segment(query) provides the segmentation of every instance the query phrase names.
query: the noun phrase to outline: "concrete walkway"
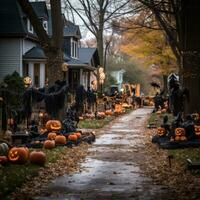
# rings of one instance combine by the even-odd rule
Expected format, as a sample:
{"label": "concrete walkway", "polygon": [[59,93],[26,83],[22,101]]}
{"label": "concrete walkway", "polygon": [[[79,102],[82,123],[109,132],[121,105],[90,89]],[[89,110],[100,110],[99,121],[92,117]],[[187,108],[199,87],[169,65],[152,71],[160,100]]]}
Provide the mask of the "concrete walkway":
{"label": "concrete walkway", "polygon": [[89,154],[86,159],[85,163],[82,164],[83,169],[81,173],[78,173],[71,176],[67,175],[58,178],[51,182],[48,186],[44,188],[42,196],[34,199],[41,200],[112,200],[163,200],[176,199],[175,194],[164,187],[163,186],[155,185],[151,179],[145,176],[139,167],[138,160],[143,159],[143,155],[139,148],[144,148],[144,136],[143,131],[144,123],[148,115],[151,111],[151,109],[143,108],[134,111],[127,115],[120,117],[115,120],[107,127],[103,131],[104,133],[99,137],[89,150]]}

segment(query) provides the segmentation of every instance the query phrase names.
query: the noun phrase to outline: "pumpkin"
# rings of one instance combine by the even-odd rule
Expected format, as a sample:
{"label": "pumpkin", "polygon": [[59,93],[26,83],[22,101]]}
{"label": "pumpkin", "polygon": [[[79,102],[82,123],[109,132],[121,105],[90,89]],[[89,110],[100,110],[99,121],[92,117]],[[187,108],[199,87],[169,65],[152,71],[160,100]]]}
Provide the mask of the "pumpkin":
{"label": "pumpkin", "polygon": [[56,135],[55,141],[56,145],[65,145],[67,141],[66,142],[66,137],[62,135],[58,135],[57,137]]}
{"label": "pumpkin", "polygon": [[98,112],[97,115],[99,118],[105,118],[106,115],[105,112]]}
{"label": "pumpkin", "polygon": [[80,132],[76,132],[75,134],[77,137],[77,139],[79,139],[83,136],[82,135]]}
{"label": "pumpkin", "polygon": [[160,115],[161,113],[160,109],[159,111],[156,112],[157,115]]}
{"label": "pumpkin", "polygon": [[157,133],[159,136],[163,136],[167,133],[166,132],[165,128],[159,127],[157,129]]}
{"label": "pumpkin", "polygon": [[39,132],[42,134],[43,134],[48,131],[46,128],[41,128]]}
{"label": "pumpkin", "polygon": [[123,111],[122,105],[120,104],[115,104],[115,107],[114,112],[117,114],[121,114]]}
{"label": "pumpkin", "polygon": [[55,140],[55,139],[57,135],[56,133],[52,132],[51,131],[48,135],[48,140]]}
{"label": "pumpkin", "polygon": [[175,136],[175,141],[186,141],[187,140],[186,136]]}
{"label": "pumpkin", "polygon": [[46,154],[44,152],[40,151],[32,151],[30,154],[30,161],[32,164],[43,165],[45,164],[46,160]]}
{"label": "pumpkin", "polygon": [[46,140],[43,145],[44,148],[47,149],[53,149],[55,146],[55,141],[53,140]]}
{"label": "pumpkin", "polygon": [[1,143],[0,146],[0,156],[7,156],[9,151],[9,146],[5,143]]}
{"label": "pumpkin", "polygon": [[0,156],[0,164],[3,165],[7,164],[8,160],[9,159],[5,156]]}
{"label": "pumpkin", "polygon": [[200,126],[195,125],[195,135],[200,136]]}
{"label": "pumpkin", "polygon": [[186,134],[185,133],[185,129],[183,128],[176,128],[175,131],[175,136],[185,136]]}
{"label": "pumpkin", "polygon": [[110,110],[106,110],[105,113],[106,115],[111,116],[113,113],[111,109]]}
{"label": "pumpkin", "polygon": [[28,148],[24,147],[14,147],[10,149],[8,156],[9,161],[15,164],[25,164],[28,160],[29,156],[29,152]]}
{"label": "pumpkin", "polygon": [[46,124],[46,129],[49,131],[57,131],[61,130],[62,126],[60,121],[58,120],[49,120]]}
{"label": "pumpkin", "polygon": [[71,141],[77,141],[78,138],[76,134],[72,134],[68,136],[68,139]]}

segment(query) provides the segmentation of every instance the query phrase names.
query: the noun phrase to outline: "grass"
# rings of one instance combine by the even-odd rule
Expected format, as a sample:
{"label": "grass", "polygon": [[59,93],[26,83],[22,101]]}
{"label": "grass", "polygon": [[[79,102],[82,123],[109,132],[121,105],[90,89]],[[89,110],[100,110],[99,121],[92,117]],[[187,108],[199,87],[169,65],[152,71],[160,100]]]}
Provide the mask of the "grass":
{"label": "grass", "polygon": [[[41,167],[42,166],[35,165],[28,163],[24,165],[20,165],[8,164],[7,166],[3,167],[0,166],[0,198],[3,197],[4,197],[14,191],[15,191],[16,188],[21,186],[24,183],[34,177],[37,176]],[[51,163],[52,163],[56,162],[61,155],[64,154],[65,150],[66,149],[62,147],[58,147],[52,150],[48,150],[42,149],[46,154],[47,157],[47,161],[44,167],[46,167]]]}
{"label": "grass", "polygon": [[164,113],[157,115],[159,114],[153,113],[149,116],[151,117],[148,119],[148,124],[157,124],[155,125],[160,126],[163,122],[164,115],[165,117],[167,114],[168,118],[168,122],[170,125],[173,120],[173,115],[168,113]]}
{"label": "grass", "polygon": [[[173,155],[174,159],[179,163],[180,163],[180,165],[184,166],[185,169],[187,169],[187,164],[186,160],[189,159],[191,159],[191,161],[198,161],[199,163],[200,159],[200,148],[186,148],[184,149],[178,149],[168,150],[169,155]],[[198,170],[191,170],[192,174],[200,176],[200,169]]]}
{"label": "grass", "polygon": [[78,128],[91,129],[98,129],[104,127],[106,125],[115,118],[114,116],[111,116],[107,117],[103,119],[86,119],[82,121],[79,122],[78,127]]}

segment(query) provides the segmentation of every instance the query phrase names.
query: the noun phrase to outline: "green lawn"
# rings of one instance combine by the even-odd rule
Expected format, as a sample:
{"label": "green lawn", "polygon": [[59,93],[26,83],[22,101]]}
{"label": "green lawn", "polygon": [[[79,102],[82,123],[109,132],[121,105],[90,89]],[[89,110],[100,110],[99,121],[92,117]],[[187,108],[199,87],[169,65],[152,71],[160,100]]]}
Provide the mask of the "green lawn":
{"label": "green lawn", "polygon": [[[29,163],[28,163],[24,165],[20,165],[8,164],[6,167],[0,166],[0,200],[2,196],[3,197],[16,190],[15,189],[16,187],[20,187],[23,183],[29,180],[31,180],[31,178],[37,176],[41,166],[34,165]],[[65,147],[58,147],[52,150],[48,150],[42,149],[46,154],[47,158],[47,161],[44,167],[48,167],[49,164],[52,163],[56,162],[62,154],[64,154],[67,148]]]}

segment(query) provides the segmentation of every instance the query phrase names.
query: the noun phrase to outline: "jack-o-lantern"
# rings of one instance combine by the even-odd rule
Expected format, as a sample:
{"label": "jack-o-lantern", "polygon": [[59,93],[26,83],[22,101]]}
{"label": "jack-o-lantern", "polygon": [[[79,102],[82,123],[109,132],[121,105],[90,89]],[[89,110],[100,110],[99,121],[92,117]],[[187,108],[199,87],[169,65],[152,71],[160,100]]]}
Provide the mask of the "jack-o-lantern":
{"label": "jack-o-lantern", "polygon": [[200,136],[200,126],[195,125],[195,135]]}
{"label": "jack-o-lantern", "polygon": [[57,145],[65,145],[67,142],[66,137],[62,135],[57,135],[55,139],[56,146]]}
{"label": "jack-o-lantern", "polygon": [[46,129],[49,131],[57,131],[61,130],[62,126],[60,121],[58,120],[49,120],[46,124]]}
{"label": "jack-o-lantern", "polygon": [[55,139],[57,135],[56,133],[52,132],[51,131],[48,135],[48,140],[55,140]]}
{"label": "jack-o-lantern", "polygon": [[82,136],[82,134],[80,132],[76,132],[75,134],[79,140]]}
{"label": "jack-o-lantern", "polygon": [[165,128],[159,127],[157,129],[157,135],[162,136],[166,135],[166,131]]}
{"label": "jack-o-lantern", "polygon": [[176,128],[175,131],[175,136],[185,136],[186,134],[185,129],[183,128]]}
{"label": "jack-o-lantern", "polygon": [[75,141],[73,142],[77,141],[78,138],[76,134],[72,134],[68,136],[68,139],[71,141]]}
{"label": "jack-o-lantern", "polygon": [[44,152],[40,151],[34,151],[30,153],[30,161],[32,164],[43,165],[45,164],[46,160],[46,154]]}
{"label": "jack-o-lantern", "polygon": [[25,164],[28,160],[29,156],[29,152],[28,148],[24,147],[15,147],[11,148],[8,154],[8,157],[9,161],[15,164]]}
{"label": "jack-o-lantern", "polygon": [[43,145],[44,148],[47,149],[53,149],[55,146],[55,141],[53,140],[46,140]]}

